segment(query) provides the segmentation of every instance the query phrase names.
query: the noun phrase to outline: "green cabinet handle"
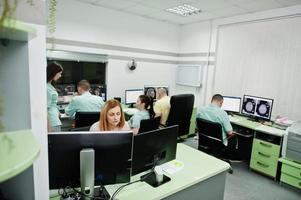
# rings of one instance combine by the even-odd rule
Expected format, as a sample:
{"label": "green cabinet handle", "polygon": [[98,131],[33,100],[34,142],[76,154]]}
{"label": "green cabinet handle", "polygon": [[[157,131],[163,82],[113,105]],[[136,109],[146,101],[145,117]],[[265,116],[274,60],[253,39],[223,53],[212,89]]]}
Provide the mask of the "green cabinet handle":
{"label": "green cabinet handle", "polygon": [[272,145],[271,144],[267,144],[262,142],[258,142],[262,145],[268,147],[272,147]]}
{"label": "green cabinet handle", "polygon": [[257,160],[257,164],[258,164],[264,167],[268,168],[269,166],[269,165],[262,163],[258,161]]}
{"label": "green cabinet handle", "polygon": [[259,155],[262,156],[269,158],[272,156],[265,154],[261,152],[258,152]]}

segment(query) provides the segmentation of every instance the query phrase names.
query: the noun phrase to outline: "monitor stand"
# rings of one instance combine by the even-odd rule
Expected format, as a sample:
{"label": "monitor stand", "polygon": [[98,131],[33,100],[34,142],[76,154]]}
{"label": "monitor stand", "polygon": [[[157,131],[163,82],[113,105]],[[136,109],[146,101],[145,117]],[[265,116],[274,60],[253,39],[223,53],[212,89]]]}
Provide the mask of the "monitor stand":
{"label": "monitor stand", "polygon": [[141,175],[141,179],[153,187],[157,187],[166,183],[167,181],[168,183],[171,179],[171,178],[165,175],[163,175],[163,181],[159,183],[158,183],[156,179],[156,175],[154,171],[151,172],[146,174],[142,176]]}
{"label": "monitor stand", "polygon": [[129,106],[129,108],[135,108],[135,103],[131,103]]}
{"label": "monitor stand", "polygon": [[110,195],[109,194],[103,186],[100,186],[99,190],[95,190],[94,188],[95,176],[95,168],[94,170],[95,162],[95,153],[94,149],[88,148],[80,150],[80,176],[81,190],[82,191],[80,192],[90,197],[85,197],[83,194],[82,197],[85,200],[91,199],[91,197],[95,197],[100,198],[105,200],[109,200],[110,199]]}

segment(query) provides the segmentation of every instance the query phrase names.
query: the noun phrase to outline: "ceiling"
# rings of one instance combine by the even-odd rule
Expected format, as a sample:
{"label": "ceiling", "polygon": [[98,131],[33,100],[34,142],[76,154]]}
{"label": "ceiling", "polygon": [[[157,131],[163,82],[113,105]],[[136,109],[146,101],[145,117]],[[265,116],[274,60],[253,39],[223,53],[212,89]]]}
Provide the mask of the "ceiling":
{"label": "ceiling", "polygon": [[[301,4],[301,0],[76,0],[78,1],[96,6],[107,8],[135,15],[153,19],[179,25],[187,24],[214,19],[223,18],[238,15],[279,8],[291,6]],[[171,8],[183,4],[185,3],[201,9],[201,13],[185,17],[171,13],[165,11],[166,8]]]}

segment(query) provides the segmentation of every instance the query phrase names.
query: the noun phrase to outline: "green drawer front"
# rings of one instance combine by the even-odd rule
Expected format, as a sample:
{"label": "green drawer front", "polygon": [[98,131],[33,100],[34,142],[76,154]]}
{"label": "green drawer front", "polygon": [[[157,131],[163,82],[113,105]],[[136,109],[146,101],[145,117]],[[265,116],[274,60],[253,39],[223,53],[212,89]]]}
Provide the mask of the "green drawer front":
{"label": "green drawer front", "polygon": [[269,165],[273,165],[277,167],[279,157],[271,154],[272,153],[267,153],[253,149],[252,152],[251,159],[255,159],[259,161],[261,161]]}
{"label": "green drawer front", "polygon": [[282,173],[281,176],[280,181],[288,184],[298,188],[301,189],[301,179],[298,179],[289,175]]}
{"label": "green drawer front", "polygon": [[254,158],[254,159],[252,158],[251,160],[250,167],[253,169],[268,175],[274,177],[276,176],[277,166],[266,163],[267,162],[260,161]]}
{"label": "green drawer front", "polygon": [[273,144],[262,140],[254,139],[253,141],[253,145],[252,149],[255,149],[263,153],[274,155],[278,157],[279,157],[280,150],[280,146],[278,145]]}
{"label": "green drawer front", "polygon": [[298,168],[285,164],[283,164],[282,167],[281,171],[286,174],[290,175],[299,179],[301,179],[301,166],[300,164],[300,168]]}

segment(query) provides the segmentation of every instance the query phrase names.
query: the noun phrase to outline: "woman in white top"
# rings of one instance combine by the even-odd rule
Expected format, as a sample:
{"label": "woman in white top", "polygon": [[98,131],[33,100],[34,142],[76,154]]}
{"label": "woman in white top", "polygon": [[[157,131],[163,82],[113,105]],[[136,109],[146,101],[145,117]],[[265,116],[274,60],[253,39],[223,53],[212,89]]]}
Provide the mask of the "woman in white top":
{"label": "woman in white top", "polygon": [[101,111],[100,118],[101,119],[90,127],[90,131],[126,131],[131,130],[128,124],[125,120],[125,118],[124,113],[120,104],[117,100],[111,99],[106,102]]}

